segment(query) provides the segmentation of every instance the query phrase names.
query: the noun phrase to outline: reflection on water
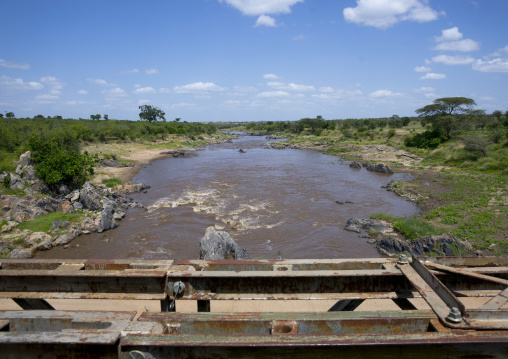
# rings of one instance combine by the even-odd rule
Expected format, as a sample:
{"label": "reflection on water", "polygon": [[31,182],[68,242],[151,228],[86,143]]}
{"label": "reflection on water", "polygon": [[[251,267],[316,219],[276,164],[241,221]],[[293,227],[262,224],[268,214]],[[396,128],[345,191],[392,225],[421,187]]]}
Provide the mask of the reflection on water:
{"label": "reflection on water", "polygon": [[263,147],[265,139],[261,137],[246,136],[230,143],[210,147],[192,158],[170,158],[156,161],[146,166],[133,181],[147,183],[152,187],[146,194],[136,194],[134,199],[146,205],[147,209],[131,209],[117,229],[80,237],[72,242],[73,247],[67,250],[59,248],[37,255],[42,258],[111,258],[180,259],[197,258],[199,253],[199,241],[208,227],[213,225],[230,233],[240,246],[245,247],[252,258],[318,258],[379,257],[374,247],[356,234],[342,230],[350,217],[368,218],[374,212],[387,212],[395,216],[411,216],[417,212],[415,205],[380,187],[394,179],[399,181],[408,177],[403,174],[388,175],[350,168],[338,158],[307,150],[276,150]]}

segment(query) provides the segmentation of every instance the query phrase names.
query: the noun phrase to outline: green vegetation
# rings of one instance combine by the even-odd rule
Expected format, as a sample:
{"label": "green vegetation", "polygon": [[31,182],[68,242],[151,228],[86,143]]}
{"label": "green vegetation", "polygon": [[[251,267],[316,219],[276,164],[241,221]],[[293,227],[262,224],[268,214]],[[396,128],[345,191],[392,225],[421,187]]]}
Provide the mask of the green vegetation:
{"label": "green vegetation", "polygon": [[109,179],[104,179],[102,180],[102,184],[106,185],[106,187],[111,188],[115,188],[115,187],[123,185],[123,182],[118,178],[114,177]]}
{"label": "green vegetation", "polygon": [[375,219],[379,219],[393,224],[395,230],[404,236],[407,240],[414,240],[422,237],[431,235],[438,234],[438,231],[430,224],[420,217],[414,217],[407,219],[403,217],[395,217],[389,214],[385,213],[375,213],[370,216],[370,218]]}
{"label": "green vegetation", "polygon": [[60,211],[44,215],[36,218],[32,220],[21,223],[18,227],[21,231],[22,230],[26,229],[32,232],[49,232],[49,230],[53,221],[57,220],[61,221],[66,220],[72,223],[77,223],[86,215],[82,213],[77,213],[73,214],[69,213],[68,214],[64,214]]}

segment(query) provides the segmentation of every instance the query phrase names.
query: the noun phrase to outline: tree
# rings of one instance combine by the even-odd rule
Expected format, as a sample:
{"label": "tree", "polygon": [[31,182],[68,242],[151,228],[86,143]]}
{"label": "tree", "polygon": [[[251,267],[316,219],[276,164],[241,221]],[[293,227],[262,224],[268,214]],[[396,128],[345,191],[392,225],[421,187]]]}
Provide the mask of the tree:
{"label": "tree", "polygon": [[153,122],[157,121],[157,119],[165,120],[165,113],[161,110],[155,107],[148,105],[143,105],[138,107],[141,111],[139,114],[140,119],[145,120],[149,122]]}
{"label": "tree", "polygon": [[101,119],[101,115],[99,114],[95,114],[97,115],[90,115],[90,118],[93,120],[99,120]]}
{"label": "tree", "polygon": [[4,116],[4,115],[0,113],[0,118],[3,118]]}
{"label": "tree", "polygon": [[109,118],[107,114],[103,114],[105,115],[103,116],[104,120],[108,120]]}
{"label": "tree", "polygon": [[496,110],[492,112],[492,115],[498,119],[499,121],[502,116],[503,115],[501,111],[500,110]]}
{"label": "tree", "polygon": [[12,112],[7,112],[5,115],[6,118],[14,118],[15,116],[16,115]]}
{"label": "tree", "polygon": [[461,97],[448,97],[434,100],[432,104],[423,107],[416,110],[416,113],[420,116],[441,116],[448,115],[469,114],[473,110],[473,106],[477,106],[476,105],[475,101],[469,98]]}

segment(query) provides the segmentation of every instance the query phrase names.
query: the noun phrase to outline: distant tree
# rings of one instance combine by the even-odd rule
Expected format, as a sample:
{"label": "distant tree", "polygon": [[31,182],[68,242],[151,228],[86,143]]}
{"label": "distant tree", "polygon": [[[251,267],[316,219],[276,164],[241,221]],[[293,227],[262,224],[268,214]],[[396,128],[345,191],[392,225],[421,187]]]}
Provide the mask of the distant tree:
{"label": "distant tree", "polygon": [[477,106],[476,105],[475,101],[469,98],[461,97],[449,97],[445,98],[441,98],[434,100],[432,104],[425,106],[416,110],[416,113],[420,116],[450,115],[465,114],[469,114],[473,110],[473,106]]}
{"label": "distant tree", "polygon": [[109,118],[107,114],[103,114],[105,115],[103,116],[104,120],[108,120]]}
{"label": "distant tree", "polygon": [[165,120],[165,113],[161,110],[155,107],[148,105],[143,105],[138,107],[141,111],[139,114],[140,119],[145,120],[149,122],[153,122],[157,121],[157,119]]}
{"label": "distant tree", "polygon": [[401,118],[402,124],[402,126],[406,126],[410,124],[409,123],[411,122],[411,119],[408,117],[403,117]]}
{"label": "distant tree", "polygon": [[97,115],[90,115],[90,118],[93,120],[99,120],[101,119],[101,115],[99,114],[95,114]]}
{"label": "distant tree", "polygon": [[14,118],[15,116],[16,115],[12,112],[7,112],[5,115],[5,117],[10,118]]}
{"label": "distant tree", "polygon": [[0,113],[0,118],[3,118],[4,116],[4,115]]}
{"label": "distant tree", "polygon": [[62,117],[63,116],[57,115],[52,118],[56,119],[60,119],[61,121]]}
{"label": "distant tree", "polygon": [[493,111],[492,114],[495,118],[496,117],[499,121],[502,116],[503,115],[501,111],[497,110],[495,111]]}
{"label": "distant tree", "polygon": [[181,119],[182,118],[175,118],[175,122],[179,122]]}
{"label": "distant tree", "polygon": [[34,118],[38,119],[42,119],[45,118],[43,115],[39,114],[34,117]]}

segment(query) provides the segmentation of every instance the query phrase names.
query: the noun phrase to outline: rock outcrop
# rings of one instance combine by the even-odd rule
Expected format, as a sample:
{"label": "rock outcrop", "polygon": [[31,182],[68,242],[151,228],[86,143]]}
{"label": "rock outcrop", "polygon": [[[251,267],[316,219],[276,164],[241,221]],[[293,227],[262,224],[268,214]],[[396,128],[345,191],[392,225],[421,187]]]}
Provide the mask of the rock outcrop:
{"label": "rock outcrop", "polygon": [[347,222],[344,229],[348,231],[356,232],[357,233],[361,233],[362,229],[367,230],[373,229],[377,231],[377,232],[381,234],[385,234],[393,232],[393,225],[385,221],[377,219],[370,219],[350,218]]}
{"label": "rock outcrop", "polygon": [[433,235],[420,238],[419,239],[407,242],[394,238],[385,238],[377,243],[376,247],[380,253],[390,256],[396,256],[403,252],[405,252],[415,256],[423,256],[432,254],[442,256],[455,256],[465,254],[467,251],[463,244],[454,236],[450,233],[443,233],[439,235]]}
{"label": "rock outcrop", "polygon": [[366,167],[367,170],[372,171],[383,173],[392,174],[394,173],[392,169],[387,165],[385,164],[380,163],[378,164],[368,164]]}
{"label": "rock outcrop", "polygon": [[214,227],[208,227],[204,236],[200,242],[200,259],[212,260],[225,259],[246,259],[247,256],[244,250],[239,246],[236,243],[228,233],[224,231],[219,231]]}

